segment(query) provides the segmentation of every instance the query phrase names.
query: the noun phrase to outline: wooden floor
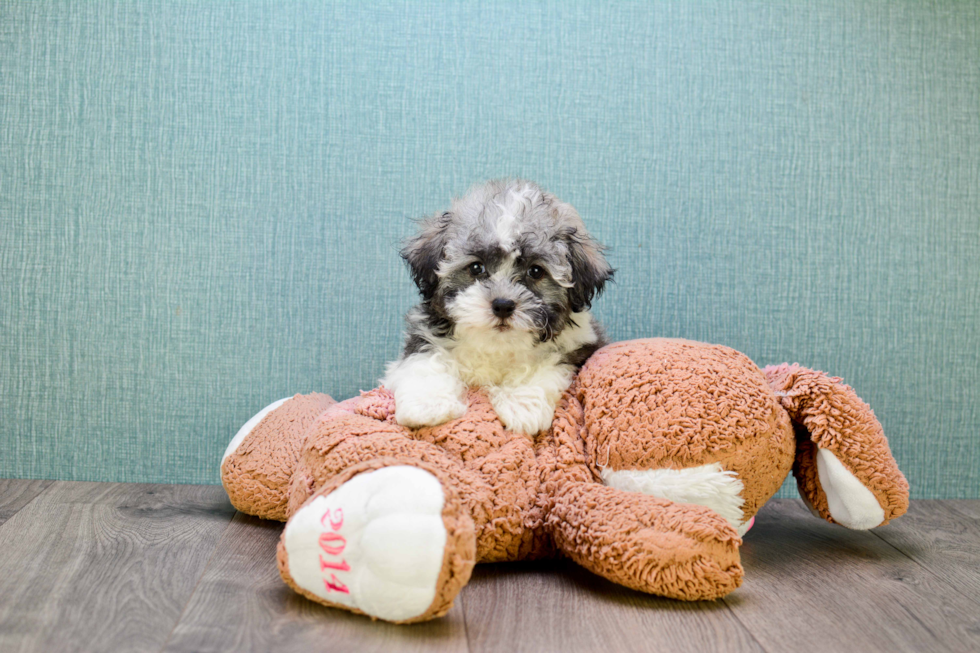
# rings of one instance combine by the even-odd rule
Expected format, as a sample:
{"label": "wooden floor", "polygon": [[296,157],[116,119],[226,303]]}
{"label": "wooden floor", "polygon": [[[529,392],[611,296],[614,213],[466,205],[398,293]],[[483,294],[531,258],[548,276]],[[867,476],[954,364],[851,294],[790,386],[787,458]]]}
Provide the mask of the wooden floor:
{"label": "wooden floor", "polygon": [[870,532],[853,532],[818,521],[797,500],[773,500],[760,514],[741,551],[747,577],[742,587],[724,600],[707,603],[682,603],[640,594],[611,584],[564,561],[479,566],[446,618],[414,626],[395,626],[319,606],[292,593],[279,579],[273,556],[282,525],[236,514],[220,487],[0,480],[0,651],[532,651],[863,651],[980,651],[980,501],[919,501],[897,522]]}

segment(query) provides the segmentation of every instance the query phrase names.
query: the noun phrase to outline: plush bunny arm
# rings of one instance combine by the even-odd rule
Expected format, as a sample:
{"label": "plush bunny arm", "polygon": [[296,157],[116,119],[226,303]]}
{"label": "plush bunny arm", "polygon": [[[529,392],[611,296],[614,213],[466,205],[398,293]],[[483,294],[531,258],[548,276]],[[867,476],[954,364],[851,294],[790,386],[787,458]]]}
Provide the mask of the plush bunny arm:
{"label": "plush bunny arm", "polygon": [[890,450],[880,424],[869,406],[838,378],[795,365],[784,364],[764,368],[764,374],[794,423],[798,436],[794,473],[801,496],[818,515],[829,521],[855,529],[873,528],[903,514],[907,510],[909,487]]}
{"label": "plush bunny arm", "polygon": [[558,548],[581,566],[614,582],[641,591],[683,600],[715,599],[730,593],[741,584],[743,570],[739,560],[740,539],[732,526],[715,512],[705,507],[675,503],[668,500],[591,483],[571,483],[563,486],[549,514],[547,524]]}
{"label": "plush bunny arm", "polygon": [[743,575],[738,548],[741,542],[734,528],[721,516],[707,508],[604,486],[594,478],[586,462],[586,449],[582,431],[586,428],[581,405],[572,387],[560,401],[551,430],[538,450],[543,472],[542,482],[548,502],[543,521],[557,548],[583,567],[616,583],[641,591],[684,600],[714,599],[727,594],[739,586]]}

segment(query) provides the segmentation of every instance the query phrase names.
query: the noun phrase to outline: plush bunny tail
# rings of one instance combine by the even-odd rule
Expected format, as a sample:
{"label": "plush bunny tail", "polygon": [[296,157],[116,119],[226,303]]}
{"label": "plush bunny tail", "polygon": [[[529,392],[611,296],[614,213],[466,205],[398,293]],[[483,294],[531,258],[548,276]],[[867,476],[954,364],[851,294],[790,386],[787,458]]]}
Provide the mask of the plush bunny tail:
{"label": "plush bunny tail", "polygon": [[768,382],[792,420],[797,433],[797,451],[793,470],[800,494],[814,512],[823,518],[853,529],[867,529],[881,525],[905,513],[908,507],[909,487],[890,450],[880,424],[869,406],[839,378],[793,364],[766,367],[763,371]]}

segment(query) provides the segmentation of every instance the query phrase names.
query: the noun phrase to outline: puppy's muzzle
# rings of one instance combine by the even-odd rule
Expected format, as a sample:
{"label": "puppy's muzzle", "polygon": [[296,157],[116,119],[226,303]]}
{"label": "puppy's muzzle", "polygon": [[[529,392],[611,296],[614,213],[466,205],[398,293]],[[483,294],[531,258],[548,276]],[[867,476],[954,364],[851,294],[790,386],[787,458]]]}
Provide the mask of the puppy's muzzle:
{"label": "puppy's muzzle", "polygon": [[494,315],[501,319],[507,319],[513,314],[516,307],[516,303],[513,300],[501,298],[496,298],[491,303],[491,308]]}

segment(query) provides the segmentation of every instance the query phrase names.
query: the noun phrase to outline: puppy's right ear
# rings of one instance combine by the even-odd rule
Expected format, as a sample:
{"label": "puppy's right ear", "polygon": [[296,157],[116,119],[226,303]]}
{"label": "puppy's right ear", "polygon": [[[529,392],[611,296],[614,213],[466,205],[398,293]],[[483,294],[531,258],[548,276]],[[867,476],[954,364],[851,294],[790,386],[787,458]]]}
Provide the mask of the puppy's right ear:
{"label": "puppy's right ear", "polygon": [[443,257],[445,247],[448,236],[448,229],[453,215],[449,212],[443,212],[427,219],[422,222],[420,232],[406,242],[400,253],[403,259],[408,263],[412,278],[419,290],[424,300],[428,301],[434,296],[438,283],[438,278],[436,272]]}

